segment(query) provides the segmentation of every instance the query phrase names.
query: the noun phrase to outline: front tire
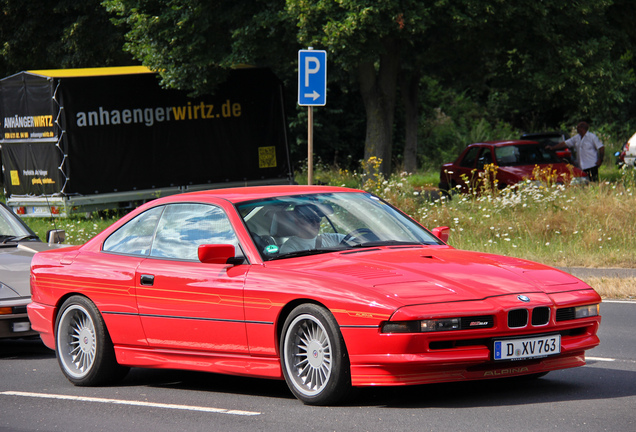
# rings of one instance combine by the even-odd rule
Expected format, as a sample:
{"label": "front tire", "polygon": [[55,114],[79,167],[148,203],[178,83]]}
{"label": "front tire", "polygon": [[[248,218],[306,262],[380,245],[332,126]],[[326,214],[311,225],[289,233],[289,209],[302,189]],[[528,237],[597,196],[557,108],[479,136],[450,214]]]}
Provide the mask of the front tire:
{"label": "front tire", "polygon": [[87,298],[80,296],[73,296],[66,300],[62,306],[56,321],[56,355],[61,368],[67,379],[77,386],[95,386],[117,381],[125,376],[129,369],[117,364],[112,343],[102,317],[96,306]]}
{"label": "front tire", "polygon": [[350,370],[349,360],[343,338],[336,321],[329,311],[322,307],[312,304],[306,304],[296,307],[286,319],[280,343],[280,353],[283,372],[288,386],[294,395],[305,404],[312,405],[322,405],[333,404],[345,398],[351,389]]}

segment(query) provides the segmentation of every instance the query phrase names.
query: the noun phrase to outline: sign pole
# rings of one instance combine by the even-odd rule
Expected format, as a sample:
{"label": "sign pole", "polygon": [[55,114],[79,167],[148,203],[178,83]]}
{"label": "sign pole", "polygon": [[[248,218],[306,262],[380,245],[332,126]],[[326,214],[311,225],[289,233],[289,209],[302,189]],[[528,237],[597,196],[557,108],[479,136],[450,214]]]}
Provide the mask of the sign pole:
{"label": "sign pole", "polygon": [[308,172],[308,185],[313,185],[313,106],[309,106],[308,109]]}

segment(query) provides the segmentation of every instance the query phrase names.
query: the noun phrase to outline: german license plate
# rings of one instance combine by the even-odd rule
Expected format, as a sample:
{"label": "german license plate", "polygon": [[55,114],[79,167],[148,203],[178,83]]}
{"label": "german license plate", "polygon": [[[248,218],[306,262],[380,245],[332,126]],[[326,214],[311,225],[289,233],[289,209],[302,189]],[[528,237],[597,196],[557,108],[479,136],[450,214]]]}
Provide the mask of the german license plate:
{"label": "german license plate", "polygon": [[494,360],[519,360],[543,357],[560,353],[561,345],[561,336],[557,334],[538,337],[514,339],[494,340]]}

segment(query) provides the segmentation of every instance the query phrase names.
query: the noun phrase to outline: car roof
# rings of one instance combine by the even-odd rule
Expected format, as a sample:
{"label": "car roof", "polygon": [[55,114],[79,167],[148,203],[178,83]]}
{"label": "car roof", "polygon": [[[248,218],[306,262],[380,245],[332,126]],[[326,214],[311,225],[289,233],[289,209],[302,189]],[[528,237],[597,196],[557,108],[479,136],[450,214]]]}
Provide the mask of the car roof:
{"label": "car roof", "polygon": [[564,135],[564,133],[562,132],[554,131],[552,132],[548,132],[528,133],[524,133],[521,138],[525,139],[526,138],[531,138],[552,137],[560,137]]}
{"label": "car roof", "polygon": [[468,146],[486,145],[490,145],[494,146],[499,147],[510,145],[534,145],[539,144],[535,141],[529,140],[502,140],[498,141],[487,141],[476,143],[471,144]]}
{"label": "car roof", "polygon": [[330,186],[285,185],[283,186],[260,186],[217,189],[180,194],[167,197],[155,200],[155,203],[166,201],[167,202],[195,200],[205,201],[208,199],[218,198],[226,200],[233,203],[237,203],[261,199],[281,196],[300,195],[323,193],[364,192],[356,189]]}

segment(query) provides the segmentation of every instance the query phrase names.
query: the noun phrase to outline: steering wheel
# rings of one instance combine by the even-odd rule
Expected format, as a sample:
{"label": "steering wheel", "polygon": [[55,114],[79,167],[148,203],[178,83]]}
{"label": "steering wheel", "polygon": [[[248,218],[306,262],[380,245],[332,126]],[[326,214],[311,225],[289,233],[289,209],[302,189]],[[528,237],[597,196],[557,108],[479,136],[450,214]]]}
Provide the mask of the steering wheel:
{"label": "steering wheel", "polygon": [[374,232],[368,228],[360,228],[350,232],[341,240],[340,245],[348,245],[350,246],[355,245],[362,243],[362,240],[373,241],[379,240],[378,236]]}

